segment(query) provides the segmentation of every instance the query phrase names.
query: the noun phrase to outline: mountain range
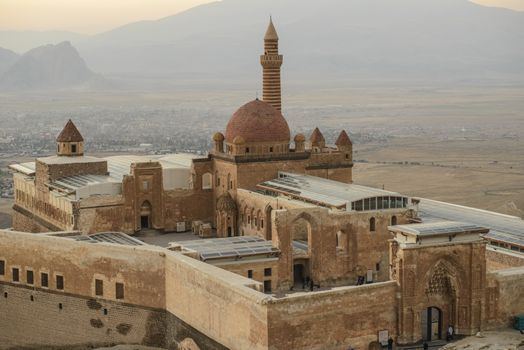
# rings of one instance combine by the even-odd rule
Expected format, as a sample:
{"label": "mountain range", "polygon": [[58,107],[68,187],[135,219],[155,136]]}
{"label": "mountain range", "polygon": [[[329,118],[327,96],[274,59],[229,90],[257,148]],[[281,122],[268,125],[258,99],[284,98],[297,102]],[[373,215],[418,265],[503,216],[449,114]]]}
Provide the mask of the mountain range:
{"label": "mountain range", "polygon": [[154,77],[181,79],[209,79],[241,81],[258,77],[260,70],[258,57],[262,52],[262,39],[271,13],[280,37],[280,47],[284,57],[284,73],[286,79],[319,81],[318,80],[365,78],[370,79],[489,79],[493,78],[508,80],[523,79],[524,73],[524,13],[505,9],[486,7],[463,0],[225,0],[199,6],[173,16],[157,20],[132,23],[101,34],[71,39],[90,68],[104,75]]}
{"label": "mountain range", "polygon": [[[0,76],[0,87],[4,90],[17,90],[50,89],[75,87],[95,81],[98,77],[87,66],[85,62],[80,56],[75,48],[68,41],[55,45],[45,45],[33,49],[20,56],[13,53],[6,55],[12,62]],[[6,50],[0,50],[0,61],[5,63],[9,61],[8,59],[2,59],[2,52],[10,52]]]}

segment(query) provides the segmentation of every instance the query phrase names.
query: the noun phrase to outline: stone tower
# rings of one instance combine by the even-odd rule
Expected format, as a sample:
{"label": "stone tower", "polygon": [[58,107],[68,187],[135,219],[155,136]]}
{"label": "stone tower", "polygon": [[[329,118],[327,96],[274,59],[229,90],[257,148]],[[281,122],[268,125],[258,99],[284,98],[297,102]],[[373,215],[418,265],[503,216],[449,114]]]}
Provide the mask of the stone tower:
{"label": "stone tower", "polygon": [[64,128],[58,136],[56,140],[57,146],[57,156],[82,156],[84,152],[84,140],[82,136],[77,128],[70,118]]}
{"label": "stone tower", "polygon": [[268,103],[281,112],[281,79],[280,68],[283,62],[283,55],[280,55],[278,51],[278,44],[279,38],[271,18],[270,17],[270,22],[264,38],[264,55],[261,55],[261,64],[263,68],[263,101]]}

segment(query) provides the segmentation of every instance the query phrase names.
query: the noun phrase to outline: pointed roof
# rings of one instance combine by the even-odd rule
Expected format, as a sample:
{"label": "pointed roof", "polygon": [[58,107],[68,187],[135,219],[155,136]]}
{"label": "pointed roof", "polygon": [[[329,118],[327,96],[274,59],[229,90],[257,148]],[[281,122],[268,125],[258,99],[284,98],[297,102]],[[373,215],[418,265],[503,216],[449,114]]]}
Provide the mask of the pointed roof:
{"label": "pointed roof", "polygon": [[57,137],[56,141],[59,142],[83,142],[84,140],[82,136],[77,128],[70,118],[61,132]]}
{"label": "pointed roof", "polygon": [[348,135],[345,130],[342,130],[339,136],[336,141],[335,145],[340,146],[345,146],[352,145],[352,143]]}
{"label": "pointed roof", "polygon": [[311,143],[316,144],[323,142],[325,142],[324,136],[323,135],[320,131],[318,127],[317,126],[311,135],[310,138]]}
{"label": "pointed roof", "polygon": [[279,38],[275,28],[272,21],[272,19],[270,16],[270,21],[266,32],[265,35],[264,40],[279,40]]}

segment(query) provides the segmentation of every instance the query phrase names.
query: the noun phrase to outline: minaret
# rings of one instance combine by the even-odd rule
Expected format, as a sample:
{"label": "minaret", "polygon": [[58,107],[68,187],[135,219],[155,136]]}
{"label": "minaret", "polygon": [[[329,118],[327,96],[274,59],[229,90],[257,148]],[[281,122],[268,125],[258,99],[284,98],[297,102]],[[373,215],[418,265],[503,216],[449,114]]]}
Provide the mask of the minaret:
{"label": "minaret", "polygon": [[283,62],[283,56],[278,53],[278,43],[279,39],[271,18],[270,17],[270,22],[264,38],[264,55],[261,55],[261,64],[263,68],[263,100],[271,105],[277,110],[281,111],[281,85],[280,68]]}

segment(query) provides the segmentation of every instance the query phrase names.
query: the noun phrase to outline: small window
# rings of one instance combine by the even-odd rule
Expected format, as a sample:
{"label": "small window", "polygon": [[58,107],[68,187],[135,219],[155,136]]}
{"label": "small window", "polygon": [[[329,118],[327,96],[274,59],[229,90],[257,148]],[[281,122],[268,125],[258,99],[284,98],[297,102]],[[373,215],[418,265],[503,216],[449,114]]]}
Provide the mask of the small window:
{"label": "small window", "polygon": [[375,232],[376,230],[376,220],[373,216],[372,218],[370,218],[369,222],[370,232]]}
{"label": "small window", "polygon": [[248,270],[248,278],[253,278],[253,270]]}
{"label": "small window", "polygon": [[59,303],[58,306],[61,311],[63,308],[63,304],[61,303]]}
{"label": "small window", "polygon": [[72,144],[71,147],[71,151],[72,153],[76,153],[77,152],[77,148],[76,144]]}
{"label": "small window", "polygon": [[46,273],[41,273],[41,286],[44,287],[48,287],[48,274]]}
{"label": "small window", "polygon": [[265,268],[264,271],[264,276],[271,276],[272,274],[272,269],[270,268]]}
{"label": "small window", "polygon": [[376,271],[380,271],[380,263],[376,263]]}
{"label": "small window", "polygon": [[124,299],[124,284],[122,283],[118,283],[117,281],[115,290],[116,298],[117,299]]}
{"label": "small window", "polygon": [[32,294],[30,297],[31,302],[32,301],[34,301],[34,297]]}
{"label": "small window", "polygon": [[5,262],[4,260],[0,260],[0,275],[5,275]]}
{"label": "small window", "polygon": [[27,284],[33,285],[34,283],[34,275],[33,271],[29,270],[26,271],[26,276]]}
{"label": "small window", "polygon": [[108,311],[105,307],[103,310],[104,315],[107,315],[108,313]]}
{"label": "small window", "polygon": [[250,153],[250,149],[248,146],[245,150],[245,153]]}
{"label": "small window", "polygon": [[95,295],[99,296],[103,296],[103,281],[98,279],[95,279]]}
{"label": "small window", "polygon": [[261,228],[264,228],[264,221],[265,220],[261,219]]}
{"label": "small window", "polygon": [[145,192],[146,191],[149,189],[149,182],[147,180],[143,180],[145,181],[142,181],[142,188]]}
{"label": "small window", "polygon": [[19,282],[19,269],[17,268],[12,268],[12,281],[15,282]]}
{"label": "small window", "polygon": [[8,292],[4,292],[4,298],[8,298]]}
{"label": "small window", "polygon": [[391,225],[393,226],[397,225],[397,217],[395,216],[394,215],[391,219]]}
{"label": "small window", "polygon": [[56,289],[59,290],[63,290],[64,288],[64,277],[60,275],[57,275],[56,278]]}
{"label": "small window", "polygon": [[264,292],[266,293],[270,293],[272,288],[271,287],[271,280],[268,280],[264,281]]}
{"label": "small window", "polygon": [[345,158],[348,159],[349,159],[349,154],[345,154]]}
{"label": "small window", "polygon": [[270,153],[274,152],[273,151],[273,147],[270,147],[269,150]]}

